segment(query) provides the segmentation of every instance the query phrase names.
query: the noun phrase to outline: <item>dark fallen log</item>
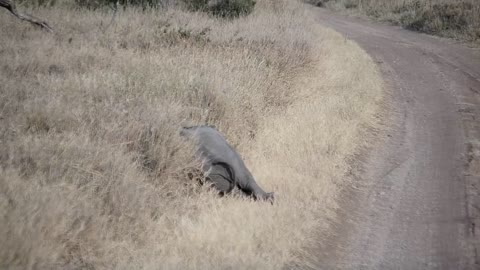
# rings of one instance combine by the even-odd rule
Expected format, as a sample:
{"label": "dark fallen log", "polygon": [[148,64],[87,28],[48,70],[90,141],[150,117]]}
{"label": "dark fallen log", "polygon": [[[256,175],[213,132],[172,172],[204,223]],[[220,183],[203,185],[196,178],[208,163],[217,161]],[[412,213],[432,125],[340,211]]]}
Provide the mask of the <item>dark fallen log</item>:
{"label": "dark fallen log", "polygon": [[43,29],[48,31],[49,32],[53,32],[53,29],[47,22],[28,14],[22,13],[17,10],[16,7],[14,0],[0,0],[0,7],[6,8],[8,10],[16,17],[20,19],[31,23],[42,28]]}

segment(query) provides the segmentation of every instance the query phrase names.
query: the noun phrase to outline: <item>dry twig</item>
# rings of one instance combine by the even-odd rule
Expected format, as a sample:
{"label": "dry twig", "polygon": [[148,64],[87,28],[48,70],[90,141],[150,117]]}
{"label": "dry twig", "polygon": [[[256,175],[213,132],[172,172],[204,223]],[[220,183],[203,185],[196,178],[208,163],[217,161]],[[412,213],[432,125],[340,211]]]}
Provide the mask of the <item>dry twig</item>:
{"label": "dry twig", "polygon": [[41,27],[41,28],[46,30],[50,32],[53,32],[53,28],[49,26],[50,25],[46,22],[40,19],[30,15],[23,13],[19,12],[16,8],[14,0],[0,0],[0,7],[6,8],[6,9],[10,11],[13,15],[22,20],[27,21],[33,24]]}

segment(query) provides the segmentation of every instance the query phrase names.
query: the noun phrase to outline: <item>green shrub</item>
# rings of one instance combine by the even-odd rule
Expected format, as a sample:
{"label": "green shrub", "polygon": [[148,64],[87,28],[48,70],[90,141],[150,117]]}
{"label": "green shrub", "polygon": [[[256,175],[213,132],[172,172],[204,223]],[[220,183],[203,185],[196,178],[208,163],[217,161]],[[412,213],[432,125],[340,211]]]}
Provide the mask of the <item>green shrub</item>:
{"label": "green shrub", "polygon": [[209,0],[183,0],[184,4],[186,5],[188,9],[195,11],[203,11],[207,9]]}
{"label": "green shrub", "polygon": [[250,14],[253,10],[256,3],[255,0],[184,0],[188,8],[195,11],[203,11],[211,13],[217,16],[224,17],[237,17]]}
{"label": "green shrub", "polygon": [[353,9],[358,7],[358,0],[345,0],[344,2],[343,0],[344,7],[347,9]]}
{"label": "green shrub", "polygon": [[473,6],[469,3],[442,3],[438,4],[434,4],[431,8],[426,6],[411,6],[409,12],[404,12],[400,18],[400,22],[405,28],[428,33],[440,33],[443,31],[449,31],[453,30],[460,31],[467,28],[469,24],[468,19],[473,15],[468,12],[472,12]]}
{"label": "green shrub", "polygon": [[[255,0],[178,0],[174,1],[170,0],[118,0],[119,4],[123,6],[139,6],[145,8],[150,8],[163,7],[167,6],[167,3],[181,4],[193,11],[199,11],[208,12],[216,16],[232,18],[250,14],[253,10],[256,3]],[[107,6],[114,6],[117,0],[75,0],[76,6],[85,7],[91,9],[95,9]],[[53,0],[35,0],[40,2],[55,1]]]}
{"label": "green shrub", "polygon": [[246,15],[250,14],[253,10],[256,2],[253,0],[223,0],[210,7],[210,11],[214,14],[224,17],[237,17],[241,15]]}
{"label": "green shrub", "polygon": [[96,9],[105,6],[114,6],[117,1],[120,5],[125,6],[130,5],[135,6],[139,6],[145,8],[158,7],[165,6],[165,5],[167,1],[165,0],[75,0],[76,4],[81,7],[85,7],[91,9]]}
{"label": "green shrub", "polygon": [[403,12],[399,20],[400,23],[404,28],[412,30],[417,31],[427,32],[427,26],[426,28],[427,21],[427,17],[423,16],[423,12],[412,10],[414,11]]}
{"label": "green shrub", "polygon": [[318,7],[325,7],[325,4],[330,0],[305,0],[306,3],[311,4]]}
{"label": "green shrub", "polygon": [[439,21],[439,25],[436,26],[440,28],[439,30],[460,30],[466,28],[468,25],[468,18],[472,16],[472,14],[468,14],[473,11],[473,4],[466,2],[461,2],[457,3],[444,3],[436,4],[429,10],[430,12],[426,15],[430,17],[432,21],[437,20]]}

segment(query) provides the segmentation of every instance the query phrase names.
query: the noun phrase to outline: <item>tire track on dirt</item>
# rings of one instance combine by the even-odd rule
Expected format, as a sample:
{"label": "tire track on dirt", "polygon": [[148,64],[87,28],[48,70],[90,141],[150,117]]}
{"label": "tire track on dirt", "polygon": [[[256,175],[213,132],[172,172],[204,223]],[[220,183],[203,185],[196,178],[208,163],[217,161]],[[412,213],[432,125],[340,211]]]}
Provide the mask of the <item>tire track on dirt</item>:
{"label": "tire track on dirt", "polygon": [[379,65],[390,89],[388,103],[391,110],[385,119],[386,131],[380,134],[377,143],[365,158],[358,177],[361,182],[361,191],[347,191],[348,202],[344,204],[343,214],[335,229],[335,235],[328,245],[330,256],[319,255],[318,268],[333,269],[479,269],[480,234],[475,231],[480,218],[480,51],[446,40],[404,30],[398,27],[380,25],[359,19],[343,17],[318,9],[318,22],[334,29],[360,44]]}

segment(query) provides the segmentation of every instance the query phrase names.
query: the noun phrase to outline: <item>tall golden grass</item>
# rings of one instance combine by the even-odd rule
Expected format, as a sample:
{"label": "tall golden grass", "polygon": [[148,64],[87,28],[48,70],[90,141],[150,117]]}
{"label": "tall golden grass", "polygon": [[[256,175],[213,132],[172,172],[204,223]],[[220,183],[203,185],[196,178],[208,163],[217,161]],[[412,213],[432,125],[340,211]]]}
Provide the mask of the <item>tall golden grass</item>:
{"label": "tall golden grass", "polygon": [[[346,184],[351,158],[368,143],[366,131],[375,126],[382,98],[382,82],[372,61],[358,46],[332,31],[317,27],[310,14],[299,2],[284,0],[260,0],[251,16],[232,20],[215,19],[204,14],[174,10],[119,10],[114,24],[107,27],[111,14],[60,7],[36,10],[35,14],[47,19],[56,28],[56,34],[46,34],[14,19],[8,13],[0,13],[0,226],[0,269],[278,269],[288,263],[301,264],[302,250],[328,234],[328,220],[334,217],[338,191]],[[218,197],[214,191],[198,186],[186,175],[199,166],[193,158],[194,149],[179,137],[180,126],[210,123],[217,126],[244,157],[260,185],[277,193],[275,205],[255,202],[238,195]]]}
{"label": "tall golden grass", "polygon": [[352,10],[362,13],[382,21],[386,21],[403,26],[408,29],[474,42],[480,42],[480,2],[476,0],[319,0],[327,6],[335,9]]}

